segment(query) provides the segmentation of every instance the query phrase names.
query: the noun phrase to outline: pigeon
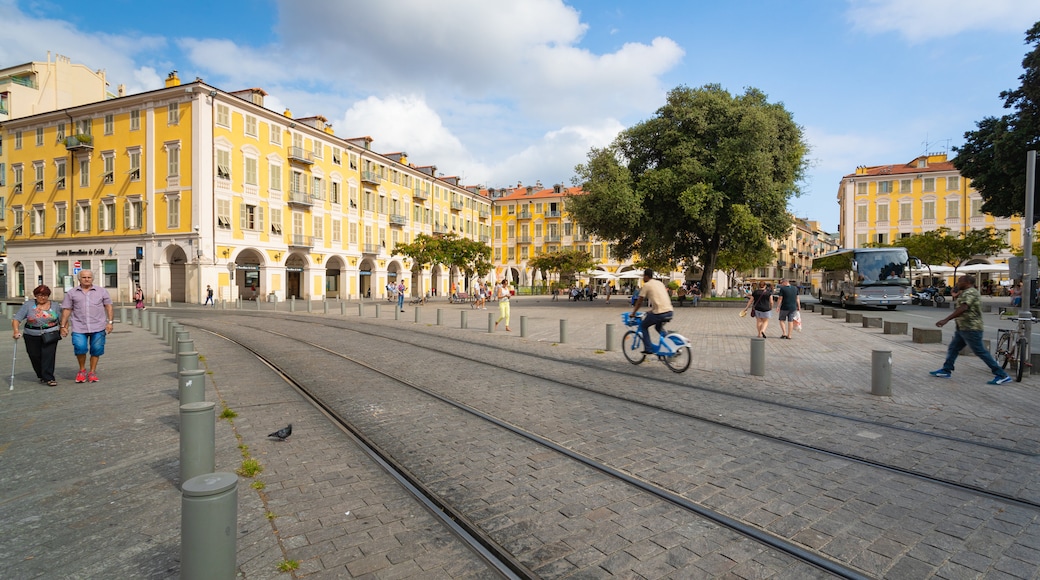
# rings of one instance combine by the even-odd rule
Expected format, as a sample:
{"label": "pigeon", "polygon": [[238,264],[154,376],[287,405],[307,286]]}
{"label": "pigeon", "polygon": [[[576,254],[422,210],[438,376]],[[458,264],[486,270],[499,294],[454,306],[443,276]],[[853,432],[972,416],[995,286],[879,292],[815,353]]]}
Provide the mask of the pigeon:
{"label": "pigeon", "polygon": [[276,438],[282,441],[286,440],[290,436],[292,432],[292,425],[291,423],[286,427],[281,429],[268,435],[269,438]]}

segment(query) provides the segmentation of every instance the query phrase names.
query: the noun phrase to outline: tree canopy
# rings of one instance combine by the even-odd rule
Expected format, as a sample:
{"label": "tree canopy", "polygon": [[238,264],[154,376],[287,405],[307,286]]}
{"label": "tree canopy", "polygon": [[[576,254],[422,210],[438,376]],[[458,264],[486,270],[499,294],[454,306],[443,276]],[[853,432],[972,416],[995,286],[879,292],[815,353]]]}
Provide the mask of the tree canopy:
{"label": "tree canopy", "polygon": [[[431,236],[420,233],[411,244],[398,244],[394,249],[394,253],[410,257],[418,268],[424,268],[433,264],[440,264],[461,270],[469,274],[474,273],[484,277],[493,267],[491,260],[491,248],[485,243],[460,237],[455,234],[448,234],[440,236]],[[449,276],[453,279],[453,273]]]}
{"label": "tree canopy", "polygon": [[1005,233],[992,227],[981,229],[971,230],[960,235],[951,235],[951,230],[944,228],[920,233],[896,240],[893,245],[905,247],[910,255],[919,259],[929,265],[937,265],[948,264],[954,267],[954,274],[956,277],[956,269],[975,257],[994,255],[1009,247],[1005,240]]}
{"label": "tree canopy", "polygon": [[[1027,53],[1022,63],[1025,71],[1019,78],[1021,82],[1019,89],[1002,91],[999,97],[1004,100],[1004,108],[1014,111],[1000,117],[987,117],[977,123],[977,130],[965,132],[965,145],[955,149],[957,156],[952,162],[962,175],[972,180],[972,185],[983,197],[983,212],[1005,217],[1023,214],[1025,208],[1026,152],[1040,148],[1040,22],[1036,22],[1026,34],[1026,45],[1033,45],[1033,50]],[[1040,215],[1040,204],[1034,203],[1036,217]],[[1029,223],[1038,221],[1035,216]]]}
{"label": "tree canopy", "polygon": [[679,87],[672,90],[655,116],[622,132],[609,147],[591,149],[585,163],[577,166],[575,182],[585,191],[568,199],[568,210],[587,231],[612,242],[612,253],[622,260],[636,254],[648,262],[703,266],[701,287],[708,288],[721,250],[757,253],[767,238],[780,239],[789,234],[792,224],[786,205],[791,196],[798,194],[797,185],[804,173],[808,148],[800,128],[781,104],[769,103],[764,93],[750,87],[743,95],[733,96],[716,84],[694,89]]}
{"label": "tree canopy", "polygon": [[[532,268],[545,274],[554,273],[559,274],[562,284],[565,279],[571,279],[574,275],[592,269],[596,263],[589,252],[572,249],[558,252],[545,253],[531,259],[526,264]],[[548,279],[543,274],[542,279]]]}

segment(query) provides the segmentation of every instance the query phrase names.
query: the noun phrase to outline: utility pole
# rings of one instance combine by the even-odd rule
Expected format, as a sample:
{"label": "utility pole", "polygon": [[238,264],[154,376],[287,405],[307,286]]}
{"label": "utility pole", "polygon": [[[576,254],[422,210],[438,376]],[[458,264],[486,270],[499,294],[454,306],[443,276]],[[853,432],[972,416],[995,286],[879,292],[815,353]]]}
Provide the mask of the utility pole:
{"label": "utility pole", "polygon": [[[1025,208],[1023,228],[1023,264],[1022,299],[1026,312],[1031,312],[1032,300],[1032,278],[1034,274],[1032,249],[1034,224],[1034,198],[1037,150],[1029,150],[1027,154],[1026,185],[1025,198]],[[1031,322],[1027,320],[1023,322],[1027,344],[1030,348],[1026,351],[1031,353]],[[1019,314],[1020,320],[1023,315]]]}

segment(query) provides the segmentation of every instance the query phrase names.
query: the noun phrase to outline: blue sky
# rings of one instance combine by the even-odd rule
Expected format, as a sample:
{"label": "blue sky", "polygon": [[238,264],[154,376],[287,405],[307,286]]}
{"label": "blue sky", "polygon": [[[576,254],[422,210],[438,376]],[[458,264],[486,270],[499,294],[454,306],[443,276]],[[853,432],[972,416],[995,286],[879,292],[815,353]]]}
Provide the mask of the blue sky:
{"label": "blue sky", "polygon": [[1019,86],[1025,31],[1040,18],[1040,2],[1029,0],[738,0],[727,1],[649,0],[271,0],[157,3],[116,0],[88,3],[59,0],[0,0],[5,23],[0,34],[0,67],[46,58],[47,50],[106,71],[112,85],[125,84],[131,93],[158,88],[169,71],[177,68],[183,81],[198,77],[227,91],[259,85],[270,93],[266,104],[277,112],[289,107],[296,116],[325,115],[341,137],[372,135],[377,152],[406,151],[416,165],[436,164],[440,173],[462,176],[464,183],[500,187],[518,183],[569,183],[590,148],[607,145],[620,130],[653,115],[670,88],[715,83],[735,94],[755,86],[791,112],[812,146],[810,169],[789,209],[835,232],[838,220],[836,193],[841,176],[858,166],[907,162],[923,152],[952,151],[982,117],[1003,114],[998,92]]}

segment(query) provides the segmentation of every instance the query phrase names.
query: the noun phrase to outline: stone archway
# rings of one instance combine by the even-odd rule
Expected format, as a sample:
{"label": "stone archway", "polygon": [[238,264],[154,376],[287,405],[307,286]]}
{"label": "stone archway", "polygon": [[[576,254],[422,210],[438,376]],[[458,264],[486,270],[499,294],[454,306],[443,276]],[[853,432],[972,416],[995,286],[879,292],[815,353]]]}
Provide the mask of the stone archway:
{"label": "stone archway", "polygon": [[[358,273],[358,281],[359,297],[364,298],[372,298],[373,294],[373,274],[375,267],[375,263],[370,259],[366,258],[361,262]],[[378,295],[378,290],[374,290],[377,297]]]}
{"label": "stone archway", "polygon": [[325,281],[325,295],[329,298],[337,299],[346,296],[346,290],[342,285],[344,280],[341,276],[345,269],[345,265],[342,259],[337,256],[333,256],[327,260],[326,264]]}
{"label": "stone archway", "polygon": [[168,250],[168,257],[170,277],[169,278],[169,294],[171,302],[186,302],[188,293],[187,290],[187,256],[183,248],[179,246],[170,246]]}
{"label": "stone archway", "polygon": [[252,249],[242,251],[235,260],[236,279],[234,283],[237,288],[239,296],[246,300],[255,300],[263,293],[262,280],[260,274],[260,269],[263,262],[263,255]]}
{"label": "stone archway", "polygon": [[292,254],[286,260],[286,286],[285,291],[286,299],[295,298],[302,299],[304,291],[303,284],[303,275],[306,264],[305,259],[298,254]]}

